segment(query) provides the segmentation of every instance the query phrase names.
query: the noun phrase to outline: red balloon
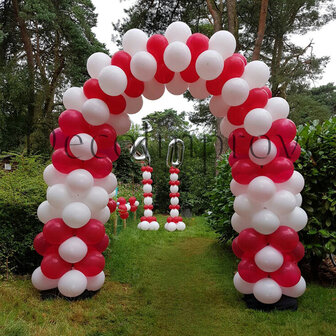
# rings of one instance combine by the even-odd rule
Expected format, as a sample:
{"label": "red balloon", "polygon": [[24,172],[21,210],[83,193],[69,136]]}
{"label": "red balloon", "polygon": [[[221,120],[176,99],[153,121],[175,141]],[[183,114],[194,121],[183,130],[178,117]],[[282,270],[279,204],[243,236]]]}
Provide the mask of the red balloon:
{"label": "red balloon", "polygon": [[292,250],[289,254],[290,257],[293,262],[298,262],[303,258],[305,253],[305,249],[302,243],[300,242],[298,242],[298,243],[294,250]]}
{"label": "red balloon", "polygon": [[124,197],[120,197],[117,199],[117,203],[118,201],[120,205],[123,205],[127,203],[126,199]]}
{"label": "red balloon", "polygon": [[64,221],[60,218],[55,218],[50,220],[44,225],[43,229],[43,233],[46,240],[51,244],[56,244],[58,245],[62,243],[73,236],[74,230],[64,223]]}
{"label": "red balloon", "polygon": [[270,235],[269,236],[269,244],[273,246],[282,252],[284,252],[288,253],[294,250],[297,246],[299,242],[299,237],[296,231],[291,228],[287,226],[280,226],[275,232]]}
{"label": "red balloon", "polygon": [[121,95],[117,96],[110,96],[106,95],[105,103],[106,103],[109,109],[110,113],[116,115],[121,113],[125,110],[126,106],[126,102],[125,98]]}
{"label": "red balloon", "polygon": [[106,149],[110,149],[114,144],[116,142],[117,136],[115,129],[110,125],[106,124],[102,124],[104,125],[95,126],[91,128],[91,134],[97,144],[98,148],[98,151],[97,156],[99,156],[98,152],[99,153],[102,150]]}
{"label": "red balloon", "polygon": [[259,233],[255,230],[251,228],[249,228],[240,232],[237,240],[238,246],[240,249],[246,252],[257,252],[261,249],[266,246],[267,243],[266,236]]}
{"label": "red balloon", "polygon": [[80,228],[76,231],[76,235],[81,239],[87,244],[90,245],[99,243],[103,238],[105,234],[105,228],[103,224],[99,221],[95,219],[90,219],[90,220],[87,224]]}
{"label": "red balloon", "polygon": [[45,238],[43,232],[39,232],[41,233],[37,234],[34,240],[33,244],[34,248],[38,254],[42,255],[42,256],[46,255],[47,252],[51,245]]}
{"label": "red balloon", "polygon": [[245,57],[239,53],[235,53],[232,55],[238,57],[243,61],[244,65],[247,65],[247,61]]}
{"label": "red balloon", "polygon": [[246,258],[242,259],[238,265],[238,272],[242,279],[248,282],[253,283],[257,282],[263,278],[267,277],[267,273],[258,268],[254,261],[251,259],[244,259]]}
{"label": "red balloon", "polygon": [[229,165],[232,167],[237,161],[241,159],[245,159],[249,157],[246,155],[237,155],[236,153],[232,152],[231,152],[228,158]]}
{"label": "red balloon", "polygon": [[78,111],[70,109],[61,113],[61,114],[58,119],[59,125],[63,133],[68,136],[72,136],[79,133],[87,133],[89,129],[89,126],[83,117],[82,113]]}
{"label": "red balloon", "polygon": [[136,201],[137,200],[136,197],[132,196],[133,197],[130,197],[128,201],[129,201],[130,205],[133,205]]}
{"label": "red balloon", "polygon": [[131,55],[126,52],[121,50],[122,51],[118,51],[112,56],[111,63],[111,64],[117,66],[123,70],[127,76],[131,75],[130,65],[131,59]]}
{"label": "red balloon", "polygon": [[51,253],[43,257],[41,264],[41,269],[43,274],[47,277],[51,279],[57,279],[64,275],[67,272],[71,270],[71,264],[65,261],[60,257],[58,253]]}
{"label": "red balloon", "polygon": [[231,133],[228,139],[228,144],[231,149],[237,156],[244,155],[248,155],[250,146],[253,138],[250,134],[248,134],[244,128],[239,128],[231,132]]}
{"label": "red balloon", "polygon": [[246,106],[247,109],[250,110],[257,108],[261,108],[265,107],[268,101],[268,96],[266,91],[261,88],[255,88],[251,90],[250,89],[249,95],[247,99],[244,103],[243,105]]}
{"label": "red balloon", "polygon": [[199,76],[196,71],[196,65],[195,67],[196,61],[196,60],[191,59],[191,61],[189,65],[184,71],[180,72],[180,75],[183,80],[188,83],[192,83],[198,80],[199,78]]}
{"label": "red balloon", "polygon": [[147,51],[152,54],[158,63],[163,63],[163,55],[165,50],[169,43],[165,36],[159,34],[155,34],[150,37],[147,42]]}
{"label": "red balloon", "polygon": [[268,96],[268,98],[272,98],[272,93],[270,89],[266,86],[262,87],[263,91],[264,89],[267,94]]}
{"label": "red balloon", "polygon": [[111,199],[110,198],[107,205],[111,213],[112,213],[116,210],[117,206],[117,204],[115,200]]}
{"label": "red balloon", "polygon": [[293,162],[295,162],[300,156],[301,152],[301,148],[299,144],[295,141],[294,140],[289,143],[286,144],[279,141],[276,145],[277,145],[277,149],[278,151],[277,156],[287,157],[288,158]]}
{"label": "red balloon", "polygon": [[84,83],[83,90],[84,94],[88,99],[95,98],[100,99],[105,101],[107,95],[102,91],[99,85],[98,79],[91,78]]}
{"label": "red balloon", "polygon": [[227,119],[234,125],[238,126],[242,125],[247,114],[249,112],[247,108],[243,105],[238,105],[240,106],[231,106],[228,110],[227,115]]}
{"label": "red balloon", "polygon": [[70,153],[65,150],[66,149],[58,148],[52,155],[52,162],[55,168],[59,171],[65,174],[67,174],[76,169],[79,169],[83,167],[83,161],[80,160],[76,158]]}
{"label": "red balloon", "polygon": [[232,176],[238,183],[243,184],[247,184],[251,182],[254,178],[260,175],[260,166],[254,164],[251,160],[247,159],[239,159],[232,167]]}
{"label": "red balloon", "polygon": [[292,161],[287,158],[283,157],[276,157],[276,158],[266,165],[261,168],[261,174],[268,177],[274,181],[272,182],[278,183],[282,183],[288,180],[292,175],[294,171],[294,166],[292,162]]}
{"label": "red balloon", "polygon": [[103,255],[98,251],[94,248],[89,248],[87,255],[80,261],[79,262],[74,264],[74,268],[77,270],[81,271],[85,276],[93,276],[97,275],[104,269],[105,263],[105,259]]}
{"label": "red balloon", "polygon": [[116,141],[115,144],[109,148],[108,149],[100,150],[98,152],[96,156],[99,157],[105,157],[105,156],[111,160],[112,162],[116,161],[119,157],[121,152],[121,148],[119,144]]}
{"label": "red balloon", "polygon": [[110,174],[112,170],[113,164],[112,166],[112,161],[107,157],[102,158],[96,157],[95,157],[91,159],[83,162],[83,168],[87,170],[91,173],[94,178],[103,178]]}
{"label": "red balloon", "polygon": [[280,286],[287,287],[291,287],[296,285],[299,281],[301,277],[301,272],[299,268],[296,263],[290,262],[284,262],[282,266],[276,271],[269,274],[271,274],[271,278],[277,282]]}
{"label": "red balloon", "polygon": [[157,71],[155,75],[155,79],[160,83],[165,84],[170,82],[173,78],[175,73],[169,69],[168,68],[164,63],[158,63],[158,66]]}
{"label": "red balloon", "polygon": [[49,137],[50,143],[53,149],[55,150],[59,148],[65,148],[65,147],[67,143],[67,136],[62,132],[61,128],[56,128],[51,132]]}
{"label": "red balloon", "polygon": [[106,250],[109,244],[109,239],[106,233],[103,238],[99,243],[94,246],[97,251],[102,253],[103,252]]}
{"label": "red balloon", "polygon": [[282,139],[283,143],[288,143],[292,141],[295,138],[296,134],[296,127],[294,123],[294,122],[289,119],[278,119],[273,122],[271,128],[266,135],[271,138],[275,138]]}
{"label": "red balloon", "polygon": [[206,81],[206,87],[209,93],[215,95],[221,95],[223,85],[230,79],[236,77],[241,77],[244,71],[245,64],[241,57],[245,59],[242,55],[234,54],[226,59],[224,62],[224,67],[222,72],[216,79]]}
{"label": "red balloon", "polygon": [[131,75],[127,77],[127,86],[125,90],[125,94],[130,97],[134,98],[138,97],[143,93],[144,89],[144,82],[141,81],[137,79],[132,75]]}
{"label": "red balloon", "polygon": [[240,247],[238,245],[238,237],[237,237],[233,240],[232,245],[232,249],[234,253],[237,257],[241,259],[244,254],[244,251],[240,249]]}
{"label": "red balloon", "polygon": [[120,212],[119,215],[121,219],[127,219],[129,217],[129,213],[127,212]]}
{"label": "red balloon", "polygon": [[133,212],[137,211],[137,209],[138,207],[134,205],[131,205],[131,207],[130,211]]}

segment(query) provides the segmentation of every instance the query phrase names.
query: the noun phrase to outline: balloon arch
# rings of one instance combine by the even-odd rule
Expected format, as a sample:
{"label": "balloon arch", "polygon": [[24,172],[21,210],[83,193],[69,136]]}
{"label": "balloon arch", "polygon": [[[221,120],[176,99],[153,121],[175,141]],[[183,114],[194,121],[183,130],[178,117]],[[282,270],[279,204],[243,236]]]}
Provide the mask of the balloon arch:
{"label": "balloon arch", "polygon": [[285,99],[273,97],[266,85],[270,74],[269,68],[261,61],[248,62],[241,54],[235,53],[236,43],[234,36],[225,30],[217,32],[209,38],[199,33],[192,34],[190,29],[184,22],[174,22],[167,29],[164,35],[154,35],[149,38],[140,29],[131,29],[123,36],[122,43],[123,48],[111,57],[103,53],[96,53],[90,56],[87,62],[87,69],[91,79],[87,80],[82,88],[73,87],[64,92],[63,101],[66,110],[59,116],[59,127],[52,132],[51,140],[54,150],[51,164],[44,170],[44,179],[48,186],[47,199],[38,208],[38,218],[44,224],[43,231],[34,239],[34,248],[44,258],[32,276],[33,285],[39,290],[57,288],[65,297],[75,297],[87,290],[95,291],[102,287],[105,277],[103,272],[105,261],[102,252],[109,246],[104,226],[111,214],[107,205],[110,193],[116,188],[117,182],[112,170],[112,162],[117,159],[121,147],[115,146],[117,136],[125,133],[129,130],[131,123],[128,115],[139,112],[142,106],[142,96],[152,100],[160,98],[166,89],[174,95],[181,95],[188,89],[194,98],[203,99],[211,96],[209,107],[212,114],[222,119],[220,126],[221,133],[227,138],[232,151],[229,158],[232,171],[231,191],[235,196],[232,226],[239,234],[232,244],[233,251],[241,260],[234,278],[234,287],[243,294],[253,294],[258,301],[267,304],[277,303],[283,295],[298,297],[305,291],[305,282],[297,265],[304,253],[303,245],[299,241],[298,232],[307,224],[307,215],[300,206],[302,201],[300,193],[304,185],[304,178],[294,170],[293,162],[300,156],[300,147],[294,140],[296,133],[295,123],[288,119],[289,106]]}

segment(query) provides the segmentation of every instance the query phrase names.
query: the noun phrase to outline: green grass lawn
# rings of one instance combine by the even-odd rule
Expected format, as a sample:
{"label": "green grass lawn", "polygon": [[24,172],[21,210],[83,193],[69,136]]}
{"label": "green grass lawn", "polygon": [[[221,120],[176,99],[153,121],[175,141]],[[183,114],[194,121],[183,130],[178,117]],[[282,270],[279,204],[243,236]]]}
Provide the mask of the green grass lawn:
{"label": "green grass lawn", "polygon": [[[112,240],[108,252],[106,268],[107,280],[101,291],[91,299],[70,302],[59,298],[55,299],[41,300],[38,291],[32,288],[30,279],[21,278],[6,282],[0,282],[0,335],[91,335],[169,336],[276,335],[329,335],[336,335],[336,289],[324,288],[313,284],[309,285],[306,293],[299,301],[299,308],[297,312],[290,311],[265,313],[247,309],[232,284],[232,278],[237,264],[231,252],[223,250],[217,243],[215,234],[207,227],[203,218],[186,219],[187,231],[169,233],[162,228],[156,232],[138,231],[134,222]],[[164,217],[159,216],[159,222],[163,227]]]}

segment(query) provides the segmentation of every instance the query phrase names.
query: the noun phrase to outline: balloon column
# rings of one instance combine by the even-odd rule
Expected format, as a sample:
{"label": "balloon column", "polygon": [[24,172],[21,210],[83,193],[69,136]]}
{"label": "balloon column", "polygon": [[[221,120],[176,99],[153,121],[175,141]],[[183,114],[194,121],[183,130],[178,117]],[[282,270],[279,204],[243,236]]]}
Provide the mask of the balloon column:
{"label": "balloon column", "polygon": [[[88,58],[87,67],[90,78],[82,88],[73,87],[64,92],[63,101],[66,110],[59,117],[59,127],[52,133],[51,141],[55,150],[52,156],[52,164],[45,169],[44,176],[48,185],[47,200],[41,204],[37,215],[47,228],[35,240],[35,249],[44,256],[41,266],[34,273],[32,279],[34,286],[41,290],[56,287],[66,296],[77,296],[86,289],[94,290],[100,288],[104,280],[103,268],[104,262],[101,252],[106,245],[107,236],[86,233],[103,232],[102,225],[109,219],[108,195],[115,188],[116,180],[112,172],[112,162],[119,156],[120,148],[115,142],[116,136],[127,132],[131,124],[128,115],[139,112],[142,106],[142,96],[152,100],[160,98],[166,90],[175,95],[181,95],[188,89],[193,97],[203,99],[212,95],[209,107],[214,116],[222,119],[220,128],[223,135],[228,137],[231,150],[230,161],[233,179],[231,187],[236,197],[234,204],[235,213],[232,219],[232,225],[239,234],[233,245],[236,254],[242,259],[233,283],[241,293],[253,293],[257,300],[269,304],[278,301],[283,294],[296,297],[304,293],[305,285],[296,263],[303,256],[303,248],[298,239],[297,232],[303,228],[307,221],[307,216],[301,208],[301,191],[304,184],[303,177],[293,169],[293,162],[300,156],[300,147],[294,140],[296,129],[294,123],[287,118],[289,111],[288,103],[282,98],[272,98],[271,91],[265,86],[270,74],[269,69],[261,60],[248,63],[242,55],[235,53],[236,40],[228,31],[218,31],[209,38],[199,33],[193,33],[184,22],[175,22],[167,27],[164,35],[157,34],[149,37],[140,29],[130,29],[122,38],[123,49],[115,53],[112,58],[103,53],[95,53]],[[147,167],[144,171],[145,214],[149,220],[140,223],[156,223],[152,217],[151,180],[151,170]]]}
{"label": "balloon column", "polygon": [[119,217],[122,219],[127,219],[129,217],[129,213],[128,212],[130,208],[129,204],[127,204],[127,202],[125,198],[124,197],[120,197],[117,199],[118,211]]}
{"label": "balloon column", "polygon": [[[170,215],[167,219],[167,221],[165,224],[165,230],[172,232],[176,230],[181,231],[185,230],[186,226],[181,216],[179,216],[180,205],[179,204],[179,199],[180,193],[178,192],[180,183],[178,179],[178,175],[180,171],[177,167],[182,165],[184,154],[184,142],[179,139],[175,139],[170,142],[168,147],[167,158],[167,166],[171,168],[169,169],[170,175],[170,182],[169,180],[170,188],[170,203],[171,203],[169,207],[170,211]],[[174,159],[176,155],[176,159]]]}

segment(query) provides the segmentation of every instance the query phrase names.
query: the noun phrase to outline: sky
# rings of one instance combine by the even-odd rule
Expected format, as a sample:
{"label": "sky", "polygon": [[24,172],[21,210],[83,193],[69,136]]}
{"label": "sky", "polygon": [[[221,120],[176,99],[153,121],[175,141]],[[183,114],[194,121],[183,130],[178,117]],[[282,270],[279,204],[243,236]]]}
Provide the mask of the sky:
{"label": "sky", "polygon": [[[309,44],[310,40],[313,40],[313,51],[318,57],[325,56],[330,56],[330,61],[325,70],[322,80],[313,83],[314,87],[335,81],[336,67],[336,45],[333,40],[336,30],[336,21],[330,22],[321,29],[317,31],[310,32],[305,35],[292,35],[293,42],[303,47]],[[109,50],[111,55],[119,49],[111,40],[113,32],[112,22],[116,22],[125,17],[124,9],[128,9],[137,0],[91,0],[95,6],[98,17],[97,26],[93,30],[99,41],[103,42]],[[157,101],[151,101],[144,98],[144,104],[141,112],[134,115],[130,115],[132,122],[137,124],[141,124],[141,118],[155,111],[161,111],[164,109],[172,108],[179,112],[193,110],[193,103],[188,101],[182,96],[175,96],[166,91],[164,95]]]}

